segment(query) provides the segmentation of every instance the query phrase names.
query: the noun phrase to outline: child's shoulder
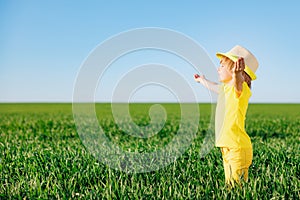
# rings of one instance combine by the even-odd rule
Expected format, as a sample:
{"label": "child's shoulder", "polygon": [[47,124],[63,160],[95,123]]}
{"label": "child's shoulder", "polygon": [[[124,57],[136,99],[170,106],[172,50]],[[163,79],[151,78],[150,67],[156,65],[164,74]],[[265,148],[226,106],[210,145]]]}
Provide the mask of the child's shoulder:
{"label": "child's shoulder", "polygon": [[242,85],[242,89],[241,93],[237,94],[237,91],[236,91],[234,86],[230,84],[226,84],[224,83],[220,84],[220,90],[222,90],[226,95],[230,95],[231,96],[240,98],[243,97],[249,98],[252,94],[250,89],[247,83],[245,82],[244,81]]}

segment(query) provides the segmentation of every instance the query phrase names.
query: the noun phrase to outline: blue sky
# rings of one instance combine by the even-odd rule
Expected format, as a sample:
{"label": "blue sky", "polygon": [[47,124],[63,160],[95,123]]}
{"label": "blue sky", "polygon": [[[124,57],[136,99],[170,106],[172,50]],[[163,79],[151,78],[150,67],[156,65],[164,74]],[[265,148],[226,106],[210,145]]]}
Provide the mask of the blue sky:
{"label": "blue sky", "polygon": [[[137,28],[150,27],[156,27],[174,30],[186,35],[194,40],[204,48],[217,67],[218,61],[214,54],[218,51],[227,51],[237,44],[245,46],[255,54],[260,64],[257,74],[258,79],[253,82],[253,94],[250,102],[275,102],[300,103],[299,80],[300,68],[298,60],[300,42],[299,1],[193,1],[94,1],[6,1],[2,0],[0,6],[0,102],[72,102],[74,84],[81,65],[93,49],[98,45],[109,38],[122,32]],[[193,69],[186,70],[180,60],[167,55],[148,51],[142,55],[131,56],[131,59],[124,60],[107,72],[105,80],[107,85],[106,91],[112,83],[108,78],[118,73],[122,64],[128,67],[132,64],[164,61],[179,71],[183,71],[183,75],[196,92],[198,101],[206,102],[210,100],[207,91],[193,81]],[[134,98],[152,101],[156,99],[166,101],[173,98],[167,90],[164,97],[164,89],[155,87],[146,87],[137,93]],[[99,100],[108,99],[109,93],[102,92],[99,86],[96,96]],[[133,59],[147,57],[136,62]]]}

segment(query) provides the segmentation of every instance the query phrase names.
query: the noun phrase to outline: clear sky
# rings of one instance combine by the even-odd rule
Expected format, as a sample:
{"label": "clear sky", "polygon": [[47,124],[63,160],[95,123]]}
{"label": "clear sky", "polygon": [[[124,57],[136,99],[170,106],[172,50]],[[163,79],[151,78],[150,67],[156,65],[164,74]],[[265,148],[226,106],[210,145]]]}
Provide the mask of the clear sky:
{"label": "clear sky", "polygon": [[[204,48],[217,67],[218,61],[214,54],[218,51],[227,51],[237,44],[245,46],[255,54],[260,64],[257,74],[258,79],[253,82],[251,102],[275,102],[300,103],[300,93],[298,88],[300,84],[300,66],[298,61],[300,50],[300,24],[299,17],[300,1],[273,1],[269,0],[235,1],[180,1],[162,0],[90,1],[31,1],[1,1],[0,2],[0,102],[72,102],[73,88],[80,67],[91,51],[104,41],[113,36],[128,30],[146,27],[156,27],[174,30],[186,35],[194,40]],[[130,69],[130,65],[164,62],[179,71],[184,71],[183,75],[196,91],[198,101],[206,102],[210,100],[206,90],[193,80],[193,69],[185,70],[181,60],[164,53],[144,51],[142,56],[138,53],[119,60],[119,64],[106,73],[103,81],[107,86],[104,90],[110,90],[112,82],[109,77],[122,72],[122,65]],[[173,98],[170,92],[157,86],[147,86],[133,94],[133,99],[148,101],[167,101]],[[109,92],[102,91],[100,86],[95,99],[102,100],[109,100]],[[139,62],[134,62],[135,58],[140,58]]]}

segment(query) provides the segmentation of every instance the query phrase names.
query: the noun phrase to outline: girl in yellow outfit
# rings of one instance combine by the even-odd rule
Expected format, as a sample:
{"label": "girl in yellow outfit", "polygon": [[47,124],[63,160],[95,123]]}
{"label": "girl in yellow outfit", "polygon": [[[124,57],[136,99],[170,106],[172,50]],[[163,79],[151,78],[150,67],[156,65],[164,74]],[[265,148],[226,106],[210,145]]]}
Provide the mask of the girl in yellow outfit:
{"label": "girl in yellow outfit", "polygon": [[220,66],[218,69],[219,79],[222,84],[217,84],[206,79],[204,75],[195,75],[195,81],[199,82],[209,89],[219,94],[218,98],[218,102],[216,110],[216,117],[215,121],[216,129],[216,146],[220,148],[222,153],[226,183],[233,185],[236,182],[240,183],[241,180],[247,181],[248,177],[248,169],[252,162],[252,148],[251,141],[245,130],[245,121],[248,102],[251,95],[251,80],[257,79],[256,78],[255,72],[258,67],[258,62],[251,52],[243,47],[239,46],[236,46],[226,53],[218,53],[216,54],[220,61]]}

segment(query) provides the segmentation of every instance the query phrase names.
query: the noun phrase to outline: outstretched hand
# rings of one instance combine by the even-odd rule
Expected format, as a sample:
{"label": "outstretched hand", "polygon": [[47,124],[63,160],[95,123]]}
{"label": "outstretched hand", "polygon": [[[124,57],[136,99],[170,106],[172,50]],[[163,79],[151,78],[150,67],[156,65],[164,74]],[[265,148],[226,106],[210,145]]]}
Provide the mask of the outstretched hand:
{"label": "outstretched hand", "polygon": [[238,95],[240,95],[242,91],[242,85],[244,81],[244,77],[242,73],[243,72],[245,68],[245,64],[244,59],[245,58],[241,57],[234,63],[234,66],[232,70],[234,83],[234,86]]}
{"label": "outstretched hand", "polygon": [[199,83],[200,83],[208,89],[216,93],[219,93],[219,87],[217,83],[207,80],[205,76],[204,75],[194,74],[194,80]]}
{"label": "outstretched hand", "polygon": [[233,70],[233,74],[238,74],[244,71],[245,67],[245,64],[244,59],[245,58],[241,57],[234,63],[234,66],[232,70]]}
{"label": "outstretched hand", "polygon": [[194,78],[195,81],[200,83],[202,80],[205,80],[205,76],[203,75],[196,74],[195,73]]}

